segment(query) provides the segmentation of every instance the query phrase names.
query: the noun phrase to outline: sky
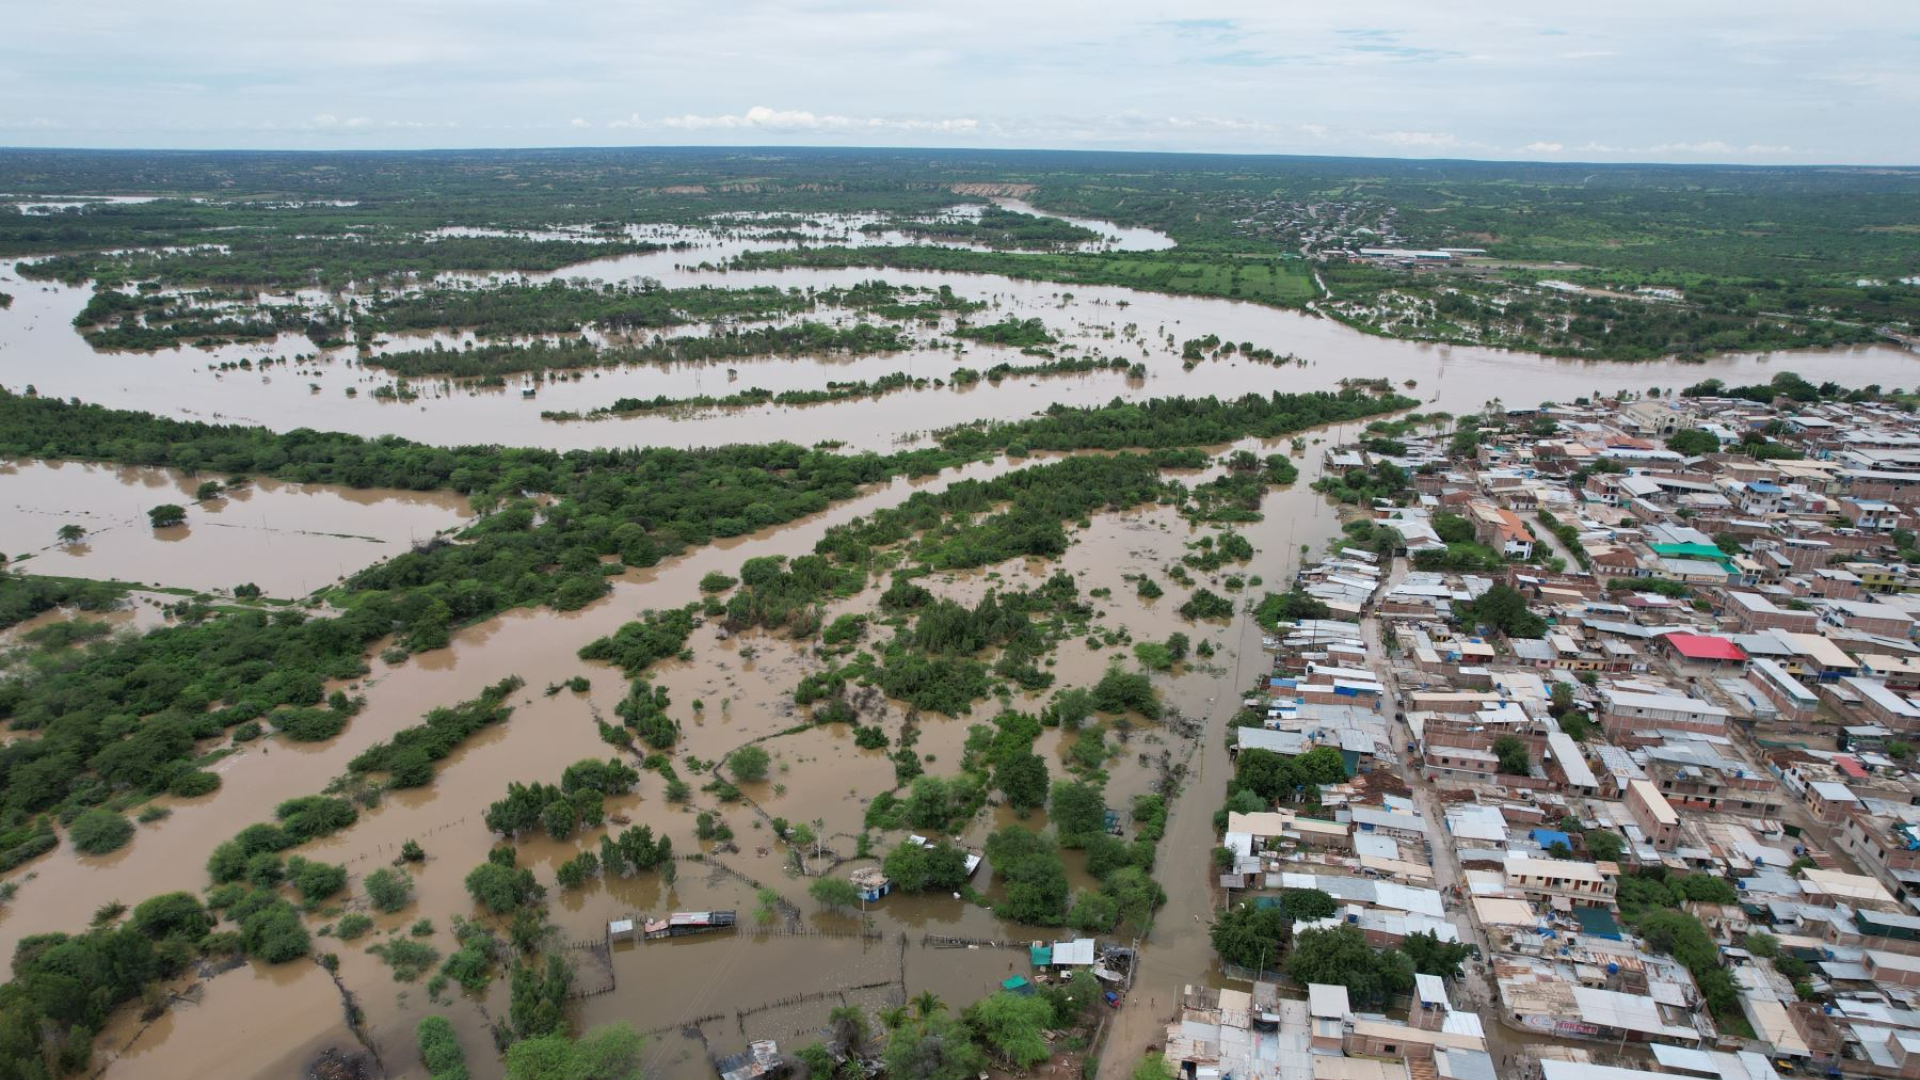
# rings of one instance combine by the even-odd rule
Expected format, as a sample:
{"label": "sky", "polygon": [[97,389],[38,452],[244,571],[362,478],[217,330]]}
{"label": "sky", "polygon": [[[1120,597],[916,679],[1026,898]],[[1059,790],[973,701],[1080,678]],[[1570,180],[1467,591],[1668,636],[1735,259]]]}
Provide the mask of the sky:
{"label": "sky", "polygon": [[925,0],[709,1],[343,0],[311,4],[183,0],[90,0],[83,4],[12,4],[0,42],[0,146],[295,149],[671,145],[919,146],[1185,151],[1539,160],[1920,165],[1920,0],[1614,0],[1576,5],[1500,0],[1391,0],[1141,3],[1130,0]]}

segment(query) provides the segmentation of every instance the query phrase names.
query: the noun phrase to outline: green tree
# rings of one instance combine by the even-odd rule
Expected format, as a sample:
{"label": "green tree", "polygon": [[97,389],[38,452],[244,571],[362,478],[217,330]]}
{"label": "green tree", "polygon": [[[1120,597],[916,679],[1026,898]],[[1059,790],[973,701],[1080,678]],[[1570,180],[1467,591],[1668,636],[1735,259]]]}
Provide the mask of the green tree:
{"label": "green tree", "polygon": [[506,1075],[509,1080],[643,1080],[641,1053],[645,1043],[644,1037],[623,1021],[595,1027],[575,1041],[558,1031],[522,1040],[509,1047],[506,1056]]}
{"label": "green tree", "polygon": [[1594,829],[1584,832],[1583,837],[1588,854],[1596,861],[1617,861],[1625,849],[1625,841],[1622,836],[1609,830]]}
{"label": "green tree", "polygon": [[364,880],[363,884],[374,907],[383,912],[395,912],[405,907],[412,897],[413,885],[411,877],[402,871],[383,867],[372,872]]}
{"label": "green tree", "polygon": [[466,1080],[469,1074],[465,1064],[464,1054],[452,1025],[442,1015],[424,1017],[416,1027],[416,1040],[422,1063],[426,1066],[432,1080]]}
{"label": "green tree", "polygon": [[75,849],[84,854],[93,855],[107,854],[125,845],[133,836],[134,826],[124,815],[96,807],[82,811],[69,826],[69,837]]}
{"label": "green tree", "polygon": [[1492,751],[1498,760],[1498,770],[1504,774],[1524,776],[1530,773],[1532,761],[1527,744],[1517,736],[1510,734],[1504,734],[1493,740]]}
{"label": "green tree", "polygon": [[1469,946],[1459,942],[1443,942],[1432,932],[1421,932],[1408,935],[1399,948],[1411,961],[1416,973],[1452,978],[1459,974],[1461,964],[1470,954]]}
{"label": "green tree", "polygon": [[1668,437],[1665,444],[1667,449],[1689,457],[1716,453],[1720,448],[1720,440],[1711,433],[1700,429],[1683,429]]}
{"label": "green tree", "polygon": [[1378,953],[1368,945],[1358,926],[1343,923],[1333,927],[1310,929],[1297,934],[1286,964],[1287,975],[1301,984],[1315,983],[1344,986],[1355,1001],[1362,1004],[1378,1004],[1388,996],[1412,989],[1413,963],[1405,953],[1395,950]]}
{"label": "green tree", "polygon": [[889,1080],[973,1080],[987,1065],[986,1057],[960,1020],[940,1015],[929,1015],[909,1022],[894,1030],[888,1040],[883,1059]]}
{"label": "green tree", "polygon": [[1029,750],[1008,755],[994,769],[995,782],[1005,796],[1008,804],[1018,810],[1027,810],[1044,806],[1047,801],[1050,779],[1046,763],[1039,755]]}
{"label": "green tree", "polygon": [[1279,908],[1241,904],[1215,920],[1209,934],[1214,948],[1226,962],[1257,970],[1275,970],[1283,947],[1292,935],[1286,914]]}
{"label": "green tree", "polygon": [[809,895],[824,907],[835,910],[856,906],[860,901],[859,891],[851,881],[837,877],[823,877],[814,881],[809,887]]}
{"label": "green tree", "polygon": [[1470,604],[1460,605],[1462,622],[1467,625],[1481,625],[1513,637],[1538,639],[1545,635],[1546,625],[1544,619],[1528,610],[1527,601],[1521,593],[1504,584],[1496,584]]}
{"label": "green tree", "polygon": [[1283,889],[1280,894],[1281,906],[1288,918],[1294,921],[1316,921],[1333,915],[1337,909],[1334,899],[1321,889]]}
{"label": "green tree", "polygon": [[151,527],[158,528],[176,526],[183,523],[186,518],[186,512],[184,508],[175,504],[162,504],[152,508],[148,511]]}
{"label": "green tree", "polygon": [[1082,837],[1104,833],[1105,827],[1105,802],[1101,788],[1076,780],[1053,785],[1050,812],[1050,818],[1063,842],[1073,846]]}
{"label": "green tree", "polygon": [[764,748],[749,745],[736,750],[726,758],[728,770],[735,779],[749,782],[762,780],[766,777],[770,763],[770,756]]}
{"label": "green tree", "polygon": [[967,1010],[967,1020],[983,1041],[998,1057],[1019,1069],[1025,1069],[1049,1057],[1050,1053],[1044,1032],[1053,1026],[1054,1007],[1043,997],[1000,992],[988,995]]}

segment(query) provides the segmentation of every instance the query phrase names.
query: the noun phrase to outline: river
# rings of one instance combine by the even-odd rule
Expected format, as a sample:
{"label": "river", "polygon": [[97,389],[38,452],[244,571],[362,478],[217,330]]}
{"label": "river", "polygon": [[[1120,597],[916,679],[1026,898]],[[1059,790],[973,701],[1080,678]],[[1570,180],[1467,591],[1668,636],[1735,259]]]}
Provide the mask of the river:
{"label": "river", "polygon": [[[880,451],[945,424],[1125,397],[1332,388],[1344,377],[1386,377],[1439,409],[1464,413],[1495,397],[1517,406],[1614,389],[1763,380],[1778,370],[1894,386],[1920,382],[1915,356],[1890,347],[1720,358],[1703,364],[1603,364],[1373,338],[1315,316],[1229,301],[965,276],[870,271],[721,273],[696,268],[757,241],[716,240],[705,249],[587,261],[557,277],[820,288],[882,277],[902,284],[949,285],[1008,314],[1039,318],[1076,345],[1147,364],[1144,381],[1116,372],[896,393],[878,400],[560,424],[539,419],[541,409],[588,409],[622,395],[724,393],[732,385],[798,389],[904,369],[933,378],[1014,355],[991,348],[933,349],[840,362],[798,357],[602,372],[541,388],[535,398],[420,385],[415,403],[377,403],[368,391],[389,379],[339,353],[260,371],[211,371],[219,361],[313,353],[303,341],[131,354],[95,353],[69,326],[88,290],[13,281],[14,307],[0,313],[0,385],[173,415],[407,437],[443,445],[482,441],[555,447],[830,439]],[[746,558],[807,553],[827,528],[924,490],[1039,463],[1039,459],[985,461],[938,477],[890,482],[818,515],[620,574],[610,596],[575,613],[519,609],[456,633],[451,645],[345,685],[368,703],[335,740],[310,746],[264,739],[216,763],[224,787],[201,799],[156,799],[172,812],[113,855],[80,858],[65,846],[10,875],[22,888],[0,912],[0,952],[30,933],[76,928],[99,903],[203,886],[210,849],[287,797],[318,791],[365,747],[511,673],[526,679],[510,722],[476,736],[442,764],[432,786],[396,794],[302,854],[346,864],[357,882],[413,838],[427,850],[413,902],[355,945],[319,937],[316,950],[334,952],[391,1072],[415,1070],[411,1028],[432,1011],[455,1021],[475,1077],[498,1077],[486,1023],[508,1013],[504,979],[481,998],[432,1003],[422,985],[396,983],[364,946],[428,916],[436,949],[452,952],[451,916],[477,917],[461,882],[494,843],[479,814],[513,780],[554,782],[567,763],[612,754],[595,729],[626,691],[619,671],[578,660],[576,649],[646,610],[693,602],[708,571],[734,573]],[[923,934],[1019,943],[1062,931],[1004,925],[987,910],[947,896],[888,896],[863,917],[878,938],[853,937],[863,918],[817,910],[760,815],[821,822],[830,847],[849,856],[871,794],[892,784],[891,762],[830,725],[793,733],[792,687],[825,661],[779,636],[752,632],[721,641],[711,625],[695,631],[691,660],[661,663],[647,677],[668,690],[687,731],[676,755],[708,760],[763,737],[775,761],[767,781],[743,786],[753,804],[719,808],[740,850],[723,852],[696,837],[694,813],[665,801],[656,775],[608,806],[710,860],[685,864],[671,889],[651,873],[556,895],[551,912],[561,940],[586,943],[624,914],[732,906],[750,923],[759,881],[802,911],[797,933],[620,947],[610,955],[615,991],[582,1001],[581,1023],[625,1019],[650,1032],[649,1074],[679,1080],[710,1078],[706,1057],[769,1036],[796,1050],[842,1001],[876,1007],[930,987],[956,1009],[1026,963],[1015,950],[930,948]],[[1058,564],[1020,562],[929,580],[935,592],[961,600],[1066,569],[1095,600],[1102,626],[1126,626],[1136,640],[1160,640],[1177,628],[1215,645],[1217,657],[1154,678],[1171,710],[1205,722],[1192,741],[1153,725],[1135,729],[1110,767],[1109,805],[1123,806],[1157,779],[1161,756],[1188,766],[1155,875],[1168,889],[1131,1002],[1116,1017],[1110,1072],[1156,1040],[1181,985],[1219,979],[1207,934],[1212,820],[1229,770],[1221,730],[1244,688],[1265,669],[1258,628],[1242,613],[1225,624],[1185,624],[1171,613],[1181,594],[1140,601],[1127,575],[1164,573],[1203,534],[1166,507],[1094,517]],[[191,479],[162,471],[22,463],[0,474],[0,505],[51,507],[8,523],[0,542],[70,571],[208,588],[252,578],[275,595],[295,595],[461,518],[454,502],[261,483],[226,507],[190,507],[187,539],[158,536],[135,516],[151,504],[190,496]],[[284,1073],[323,1046],[351,1046],[328,973],[304,964],[223,974],[150,1028],[123,1010],[100,1040],[109,1078]],[[1350,426],[1307,433],[1299,483],[1268,495],[1263,520],[1242,529],[1259,553],[1247,571],[1276,587],[1338,532],[1338,512],[1310,490],[1323,446],[1355,435]],[[1177,342],[1210,333],[1305,358],[1305,367],[1210,361],[1184,371]],[[952,772],[970,726],[999,708],[989,700],[964,717],[922,716],[919,748],[936,774]],[[1090,684],[1121,651],[1065,641],[1052,662],[1060,686]],[[85,554],[51,547],[55,528],[81,506],[97,507],[104,526]],[[551,884],[555,867],[595,838],[520,843],[520,859]],[[862,719],[897,737],[907,717],[898,703],[874,700]],[[1003,809],[978,818],[962,837],[973,846],[1012,815]],[[827,612],[872,611],[883,578]],[[379,537],[295,549],[316,530]],[[1071,736],[1048,731],[1038,752],[1063,755]],[[1093,885],[1075,853],[1068,864],[1076,888]],[[822,973],[842,995],[788,1001],[821,988]],[[545,692],[583,674],[589,690]],[[1286,453],[1291,440],[1235,446]],[[1038,709],[1041,695],[1014,698],[1013,707]],[[994,896],[990,867],[973,884]]]}

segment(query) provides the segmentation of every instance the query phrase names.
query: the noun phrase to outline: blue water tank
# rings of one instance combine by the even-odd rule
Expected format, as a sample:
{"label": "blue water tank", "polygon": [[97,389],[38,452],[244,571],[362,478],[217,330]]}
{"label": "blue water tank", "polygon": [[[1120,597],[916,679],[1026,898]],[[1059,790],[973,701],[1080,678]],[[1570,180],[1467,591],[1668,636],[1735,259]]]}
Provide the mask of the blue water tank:
{"label": "blue water tank", "polygon": [[1609,962],[1607,966],[1607,971],[1609,975],[1619,974],[1619,964],[1616,962]]}

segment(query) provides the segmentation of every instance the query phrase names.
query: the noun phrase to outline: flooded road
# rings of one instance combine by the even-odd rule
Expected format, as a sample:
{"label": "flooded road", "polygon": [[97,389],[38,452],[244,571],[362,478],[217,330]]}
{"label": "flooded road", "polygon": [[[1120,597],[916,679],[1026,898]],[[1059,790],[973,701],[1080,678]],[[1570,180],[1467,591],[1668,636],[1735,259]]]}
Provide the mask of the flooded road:
{"label": "flooded road", "polygon": [[[200,484],[228,479],[212,472],[189,477],[178,470],[84,463],[0,460],[0,551],[21,568],[37,574],[94,578],[189,589],[229,591],[242,583],[256,583],[269,597],[298,598],[471,519],[465,497],[449,492],[412,492],[298,484],[260,477],[205,500],[194,499]],[[162,503],[185,507],[188,516],[182,525],[154,529],[146,512]],[[86,530],[76,542],[60,542],[58,531],[69,524]]]}

